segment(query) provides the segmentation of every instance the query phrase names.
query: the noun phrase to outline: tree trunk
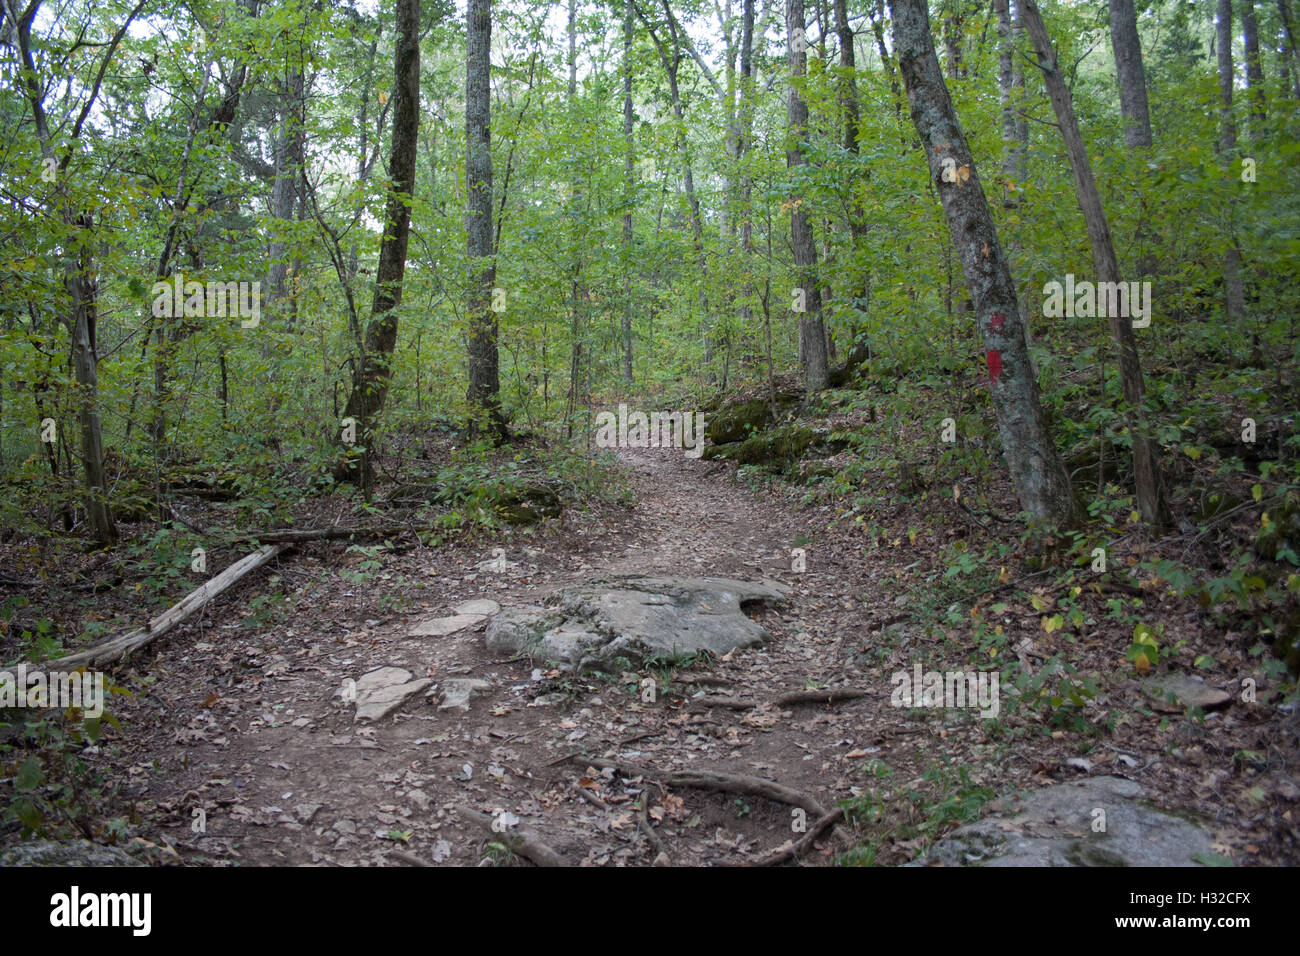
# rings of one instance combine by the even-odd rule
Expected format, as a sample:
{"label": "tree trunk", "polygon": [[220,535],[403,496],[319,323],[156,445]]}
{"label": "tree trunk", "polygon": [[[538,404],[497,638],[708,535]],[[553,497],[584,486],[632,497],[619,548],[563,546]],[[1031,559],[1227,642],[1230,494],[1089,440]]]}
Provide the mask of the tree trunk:
{"label": "tree trunk", "polygon": [[632,57],[634,33],[634,14],[631,0],[625,0],[624,22],[623,73],[623,133],[625,149],[624,176],[624,210],[622,228],[624,283],[624,307],[622,319],[623,379],[628,384],[633,383],[633,301],[632,270],[634,233],[633,222],[633,206],[635,198],[633,83],[633,66]]}
{"label": "tree trunk", "polygon": [[[1117,79],[1126,146],[1130,149],[1150,150],[1154,147],[1140,38],[1137,28],[1134,0],[1110,0],[1109,11],[1111,42],[1117,70]],[[1141,205],[1135,235],[1138,245],[1144,248],[1138,259],[1139,280],[1154,275],[1157,269],[1157,262],[1150,249],[1150,234],[1145,200],[1140,200]]]}
{"label": "tree trunk", "polygon": [[[1233,111],[1234,69],[1232,51],[1232,0],[1218,0],[1216,22],[1217,63],[1220,89],[1220,132],[1218,147],[1221,162],[1230,166],[1237,147],[1237,131]],[[1231,241],[1223,255],[1223,266],[1226,319],[1230,327],[1240,328],[1245,316],[1244,286],[1241,274],[1241,256],[1236,244],[1235,229],[1230,227]]]}
{"label": "tree trunk", "polygon": [[[834,18],[840,46],[840,66],[842,74],[838,91],[843,119],[843,141],[845,150],[856,160],[860,157],[860,116],[856,78],[856,67],[853,32],[849,24],[847,12],[847,0],[834,0]],[[857,177],[851,177],[847,187],[850,191],[847,219],[851,240],[851,257],[850,306],[865,312],[869,305],[871,275],[869,266],[860,269],[858,255],[865,255],[864,245],[868,234],[868,223],[857,192]],[[850,356],[864,356],[867,347],[865,341],[859,341],[865,334],[854,317],[851,326],[853,341],[850,348]]]}
{"label": "tree trunk", "polygon": [[389,179],[384,231],[380,247],[371,317],[367,326],[362,354],[354,369],[352,390],[345,408],[345,416],[355,419],[364,450],[359,463],[350,459],[342,470],[343,477],[355,481],[358,477],[367,488],[372,478],[374,424],[385,403],[392,376],[392,359],[398,331],[398,318],[409,236],[410,202],[414,187],[419,118],[419,0],[397,0],[392,144],[388,172]]}
{"label": "tree trunk", "polygon": [[492,238],[493,171],[490,144],[490,72],[491,0],[470,0],[467,11],[467,61],[466,114],[467,254],[470,272],[470,290],[468,308],[470,327],[468,346],[469,380],[467,399],[470,409],[470,432],[487,431],[499,440],[505,437],[505,423],[499,399],[498,327],[491,301],[495,278]]}
{"label": "tree trunk", "polygon": [[1254,5],[1254,0],[1240,0],[1246,61],[1247,82],[1250,105],[1250,123],[1251,139],[1257,141],[1263,137],[1266,118],[1265,87],[1259,44],[1259,34]]}
{"label": "tree trunk", "polygon": [[[1021,0],[1025,25],[1035,47],[1048,92],[1062,135],[1073,173],[1078,201],[1085,220],[1099,282],[1118,283],[1120,279],[1118,264],[1107,221],[1074,111],[1070,92],[1059,69],[1054,51],[1035,0]],[[1141,518],[1156,530],[1163,527],[1166,517],[1157,462],[1156,444],[1151,434],[1144,407],[1144,383],[1131,317],[1112,314],[1107,318],[1119,353],[1119,366],[1124,398],[1129,407],[1129,421],[1132,434],[1133,460],[1138,508]]]}
{"label": "tree trunk", "polygon": [[1300,98],[1300,46],[1297,42],[1297,38],[1300,34],[1297,28],[1293,7],[1291,0],[1278,0],[1279,13],[1287,40],[1288,51],[1293,59],[1293,87],[1297,98]]}
{"label": "tree trunk", "polygon": [[[800,361],[809,393],[826,389],[829,375],[827,347],[821,309],[820,286],[817,275],[817,258],[810,221],[803,197],[792,194],[791,237],[798,289],[802,291],[804,309],[799,319]],[[808,107],[798,87],[806,74],[806,42],[803,0],[787,0],[786,11],[789,65],[791,76],[788,95],[788,141],[786,150],[787,166],[792,171],[807,162],[803,151],[808,132]]]}
{"label": "tree trunk", "polygon": [[1124,126],[1124,138],[1127,148],[1151,149],[1153,141],[1140,39],[1137,28],[1134,0],[1109,0],[1109,22],[1113,53],[1116,65],[1120,105]]}
{"label": "tree trunk", "polygon": [[[1048,431],[1036,381],[1031,373],[1014,285],[999,243],[987,200],[972,160],[970,150],[943,79],[930,28],[926,0],[891,0],[896,47],[913,121],[928,158],[931,179],[941,199],[953,244],[959,255],[985,347],[992,401],[997,417],[1005,455],[1020,505],[1032,518],[1054,523],[1068,522],[1076,513],[1068,476]],[[944,172],[954,170],[951,182]]]}

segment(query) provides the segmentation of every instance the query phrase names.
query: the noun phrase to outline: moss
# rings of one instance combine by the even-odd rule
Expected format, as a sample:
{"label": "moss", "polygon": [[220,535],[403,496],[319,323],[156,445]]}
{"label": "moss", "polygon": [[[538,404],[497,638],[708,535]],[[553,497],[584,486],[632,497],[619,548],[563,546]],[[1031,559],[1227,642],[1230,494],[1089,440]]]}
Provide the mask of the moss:
{"label": "moss", "polygon": [[787,426],[756,434],[744,440],[706,447],[704,454],[707,458],[733,460],[740,464],[782,468],[801,457],[816,437],[812,429],[802,426]]}

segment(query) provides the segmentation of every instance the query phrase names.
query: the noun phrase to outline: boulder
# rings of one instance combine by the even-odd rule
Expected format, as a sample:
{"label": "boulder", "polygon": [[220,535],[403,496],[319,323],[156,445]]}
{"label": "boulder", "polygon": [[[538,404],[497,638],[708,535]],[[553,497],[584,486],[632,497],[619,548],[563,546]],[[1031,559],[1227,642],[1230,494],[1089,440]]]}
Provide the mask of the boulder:
{"label": "boulder", "polygon": [[486,636],[488,649],[495,654],[529,653],[546,659],[567,670],[612,666],[619,657],[634,661],[677,658],[705,651],[720,657],[738,648],[756,646],[771,638],[766,630],[743,614],[743,606],[786,603],[790,591],[776,582],[750,582],[721,578],[679,578],[632,575],[563,588],[549,596],[545,606],[528,605],[507,609],[493,618]]}
{"label": "boulder", "polygon": [[1142,789],[1135,781],[1116,777],[1098,777],[1036,790],[1015,805],[1013,811],[958,828],[936,843],[923,857],[908,866],[929,865],[1010,867],[1052,866],[1103,867],[1107,866],[1180,867],[1197,865],[1212,856],[1210,836],[1194,824],[1151,808],[1140,801]]}

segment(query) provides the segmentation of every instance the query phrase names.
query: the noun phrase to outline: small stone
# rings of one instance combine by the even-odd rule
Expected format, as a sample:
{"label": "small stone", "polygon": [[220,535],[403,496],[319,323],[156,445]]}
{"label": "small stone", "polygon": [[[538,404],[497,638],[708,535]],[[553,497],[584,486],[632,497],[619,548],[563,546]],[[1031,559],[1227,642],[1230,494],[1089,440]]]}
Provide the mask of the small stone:
{"label": "small stone", "polygon": [[322,804],[316,803],[303,803],[295,805],[292,809],[294,816],[299,823],[304,824],[310,824],[322,807]]}
{"label": "small stone", "polygon": [[1231,695],[1224,691],[1206,685],[1202,678],[1181,674],[1168,674],[1148,679],[1143,684],[1143,691],[1158,704],[1168,706],[1171,695],[1176,708],[1180,711],[1194,707],[1199,707],[1204,710],[1225,705],[1231,701]]}
{"label": "small stone", "polygon": [[476,692],[485,691],[491,688],[491,683],[485,680],[470,678],[454,678],[444,680],[440,686],[443,698],[442,702],[439,706],[439,710],[454,709],[469,710],[470,697]]}

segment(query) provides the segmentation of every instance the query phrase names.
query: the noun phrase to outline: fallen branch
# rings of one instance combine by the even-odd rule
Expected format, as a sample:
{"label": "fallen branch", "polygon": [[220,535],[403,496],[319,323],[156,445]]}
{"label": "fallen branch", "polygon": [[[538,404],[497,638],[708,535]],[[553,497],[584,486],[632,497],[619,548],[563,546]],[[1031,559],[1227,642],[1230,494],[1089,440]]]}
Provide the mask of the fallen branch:
{"label": "fallen branch", "polygon": [[[843,688],[839,689],[800,691],[788,693],[777,697],[772,703],[778,707],[784,707],[807,703],[833,704],[839,702],[857,699],[871,695],[869,690]],[[715,707],[739,710],[749,709],[761,705],[764,701],[750,701],[724,696],[706,696],[692,699],[690,704],[705,707]]]}
{"label": "fallen branch", "polygon": [[455,811],[466,819],[476,824],[504,844],[513,852],[524,857],[540,867],[564,867],[568,865],[561,856],[526,829],[520,827],[504,832],[499,832],[493,828],[493,821],[491,817],[468,808],[458,806]]}
{"label": "fallen branch", "polygon": [[410,532],[419,532],[419,528],[409,525],[383,525],[370,527],[361,526],[347,527],[335,527],[316,529],[285,529],[245,534],[241,538],[254,540],[263,544],[282,543],[295,543],[357,537],[367,538],[376,537],[389,537]]}
{"label": "fallen branch", "polygon": [[52,668],[73,668],[84,665],[103,666],[116,662],[128,654],[145,646],[173,629],[194,614],[206,607],[209,602],[242,578],[264,565],[288,548],[289,544],[271,544],[263,547],[232,565],[191,593],[179,603],[146,623],[144,627],[50,662],[46,666]]}

